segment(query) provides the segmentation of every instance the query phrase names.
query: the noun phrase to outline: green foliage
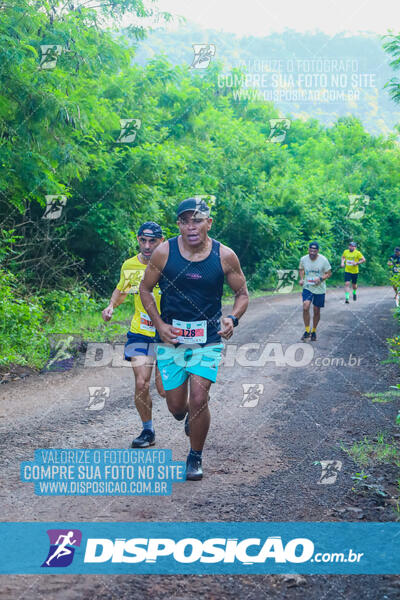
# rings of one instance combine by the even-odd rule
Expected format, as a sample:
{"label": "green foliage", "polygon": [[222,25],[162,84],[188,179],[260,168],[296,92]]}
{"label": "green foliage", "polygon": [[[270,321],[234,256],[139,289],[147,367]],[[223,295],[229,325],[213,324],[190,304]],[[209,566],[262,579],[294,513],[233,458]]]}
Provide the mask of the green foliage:
{"label": "green foliage", "polygon": [[[122,262],[137,251],[135,231],[143,220],[160,221],[167,237],[177,234],[175,207],[182,198],[195,194],[215,195],[212,235],[236,250],[252,290],[274,288],[277,282],[276,269],[296,269],[310,239],[317,239],[333,267],[334,281],[341,277],[340,257],[350,238],[355,238],[368,261],[361,268],[364,282],[388,284],[387,260],[400,229],[400,150],[393,135],[387,139],[370,135],[355,117],[340,118],[329,128],[314,120],[293,119],[283,144],[270,142],[270,119],[279,117],[278,109],[269,103],[235,100],[229,88],[221,84],[222,65],[215,61],[203,71],[189,69],[190,60],[181,66],[172,64],[163,56],[154,56],[144,67],[137,63],[136,46],[144,34],[141,20],[157,10],[154,4],[138,0],[51,1],[40,4],[26,0],[2,4],[0,27],[1,68],[0,73],[0,216],[4,229],[0,237],[0,257],[5,273],[1,292],[3,332],[9,324],[12,332],[0,360],[26,361],[46,333],[69,332],[93,336],[118,335],[121,328],[101,322],[101,298],[107,297],[115,286]],[[349,194],[369,195],[370,202],[362,219],[349,218]],[[43,218],[48,195],[63,195],[67,201],[59,219]],[[121,119],[140,119],[135,139],[127,143],[121,141]],[[109,28],[111,15],[118,25],[129,12],[137,23],[122,34]],[[20,323],[28,341],[17,347],[17,335],[11,323]],[[54,48],[52,68],[46,68],[44,46]],[[126,319],[132,306],[119,309]],[[191,53],[192,38],[185,40]],[[161,19],[168,20],[170,15],[160,14]]]}
{"label": "green foliage", "polygon": [[[167,236],[176,235],[175,208],[179,200],[193,194],[215,194],[213,235],[237,251],[252,290],[276,286],[276,269],[295,269],[311,238],[321,241],[321,251],[332,261],[335,280],[342,275],[338,267],[341,253],[351,238],[356,238],[368,261],[361,271],[370,283],[388,283],[384,265],[400,225],[398,147],[394,140],[372,137],[355,118],[346,117],[327,129],[315,120],[293,120],[283,144],[269,143],[269,119],[280,116],[272,104],[235,101],[229,89],[220,83],[221,66],[215,61],[204,72],[170,64],[165,57],[155,57],[143,68],[136,63],[134,45],[141,32],[126,32],[125,38],[99,26],[99,20],[107,18],[112,5],[104,0],[96,12],[85,2],[78,11],[58,2],[50,2],[43,11],[35,11],[30,3],[22,0],[6,5],[0,25],[0,47],[4,49],[4,64],[0,74],[0,158],[3,168],[0,178],[0,215],[9,234],[0,245],[6,268],[19,275],[30,288],[40,292],[84,286],[102,298],[114,288],[121,262],[136,251],[135,231],[143,220],[160,220]],[[366,194],[371,200],[364,217],[357,221],[348,217],[349,194]],[[63,195],[68,199],[60,219],[43,219],[46,195]],[[137,118],[142,123],[133,142],[120,144],[120,119]],[[143,4],[136,0],[112,2],[116,19],[128,11],[136,11],[138,18],[146,16]],[[41,46],[51,44],[61,47],[54,69],[40,68],[43,57]]]}
{"label": "green foliage", "polygon": [[37,300],[33,298],[28,300],[18,295],[17,279],[11,274],[0,270],[0,365],[5,365],[9,363],[15,363],[25,365],[39,366],[46,357],[47,347],[47,340],[41,328],[43,317],[43,309]]}
{"label": "green foliage", "polygon": [[363,466],[370,465],[376,462],[391,463],[400,466],[400,453],[398,448],[392,442],[387,440],[384,434],[377,434],[377,441],[375,442],[366,437],[361,441],[354,443],[351,448],[345,450],[353,459],[358,464]]}
{"label": "green foliage", "polygon": [[70,315],[71,314],[74,319],[77,315],[95,310],[99,310],[99,303],[89,296],[89,292],[78,290],[67,291],[54,290],[41,296],[41,302],[46,312],[49,316],[49,320],[54,319],[54,315],[66,314]]}

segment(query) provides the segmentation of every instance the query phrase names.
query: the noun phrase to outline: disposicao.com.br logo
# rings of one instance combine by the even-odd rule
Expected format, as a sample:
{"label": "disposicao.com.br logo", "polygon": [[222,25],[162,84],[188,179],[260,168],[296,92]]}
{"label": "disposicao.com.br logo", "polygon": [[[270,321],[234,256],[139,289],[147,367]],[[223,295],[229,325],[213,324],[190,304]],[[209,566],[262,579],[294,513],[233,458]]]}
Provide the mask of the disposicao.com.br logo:
{"label": "disposicao.com.br logo", "polygon": [[270,558],[276,563],[304,563],[308,561],[314,562],[358,562],[364,554],[350,550],[346,553],[314,553],[315,548],[313,541],[307,538],[293,538],[284,545],[281,536],[270,536],[266,539],[258,538],[247,538],[240,540],[236,538],[211,538],[203,540],[196,538],[185,538],[178,540],[167,538],[134,538],[128,539],[88,538],[84,558],[84,563],[105,563],[109,561],[113,563],[156,563],[158,559],[168,557],[178,563],[233,563],[237,562],[247,565],[264,563]]}
{"label": "disposicao.com.br logo", "polygon": [[80,546],[82,538],[82,534],[80,530],[74,529],[51,529],[47,531],[50,543],[50,547],[47,556],[41,567],[66,567],[70,565],[74,557],[75,548]]}

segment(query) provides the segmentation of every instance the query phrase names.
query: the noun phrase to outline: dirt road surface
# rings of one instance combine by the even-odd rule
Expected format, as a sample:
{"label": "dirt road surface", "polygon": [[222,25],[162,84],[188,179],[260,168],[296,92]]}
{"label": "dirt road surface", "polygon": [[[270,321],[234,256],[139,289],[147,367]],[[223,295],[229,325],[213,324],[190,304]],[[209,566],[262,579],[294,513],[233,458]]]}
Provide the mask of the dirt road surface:
{"label": "dirt road surface", "polygon": [[[394,474],[381,469],[380,477],[387,496],[356,495],[352,490],[357,466],[342,449],[367,436],[375,436],[378,431],[394,435],[396,409],[393,403],[375,405],[364,393],[384,390],[398,381],[398,369],[392,364],[381,364],[388,354],[385,339],[396,333],[396,323],[391,314],[394,304],[390,288],[361,288],[358,301],[345,306],[343,290],[330,289],[315,343],[308,345],[309,364],[295,367],[292,361],[300,361],[303,352],[293,349],[304,329],[299,294],[281,294],[252,301],[230,344],[237,344],[235,365],[223,365],[211,393],[212,422],[203,461],[205,475],[203,481],[175,484],[171,497],[42,497],[34,495],[33,484],[20,482],[20,461],[32,460],[36,448],[127,448],[140,430],[140,421],[133,407],[133,379],[130,367],[83,368],[82,364],[67,372],[36,375],[0,386],[1,434],[1,493],[2,521],[343,521],[395,521],[395,511],[387,498],[396,493]],[[0,598],[114,599],[187,598],[280,598],[320,600],[399,599],[400,593],[399,576],[362,576],[320,575],[306,576],[148,576],[20,575],[0,577]],[[172,448],[174,460],[185,460],[189,446],[181,423],[174,420],[152,385],[157,448]],[[111,394],[102,411],[88,410],[88,386],[108,386]],[[338,460],[343,464],[334,484],[321,485],[321,460]],[[270,360],[257,361],[268,343],[279,343],[291,364],[276,365],[269,345]],[[243,384],[258,384],[251,397],[245,395]],[[243,343],[261,345],[244,354]]]}

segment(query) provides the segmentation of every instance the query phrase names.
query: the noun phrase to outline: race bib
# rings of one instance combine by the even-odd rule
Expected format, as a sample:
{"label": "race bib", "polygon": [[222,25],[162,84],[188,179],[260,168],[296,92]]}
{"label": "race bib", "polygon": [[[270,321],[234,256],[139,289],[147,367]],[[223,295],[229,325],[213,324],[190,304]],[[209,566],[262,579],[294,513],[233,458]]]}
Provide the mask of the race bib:
{"label": "race bib", "polygon": [[395,273],[399,272],[399,267],[395,266],[393,268],[393,272],[395,272]]}
{"label": "race bib", "polygon": [[140,312],[140,329],[145,331],[149,331],[150,332],[155,333],[155,329],[151,320],[149,316],[144,312]]}
{"label": "race bib", "polygon": [[176,336],[179,343],[190,344],[195,344],[206,343],[207,339],[207,320],[193,322],[185,321],[181,321],[173,318],[172,323],[173,327],[180,330],[180,333]]}
{"label": "race bib", "polygon": [[308,277],[307,279],[307,283],[310,285],[315,285],[315,283],[316,277]]}
{"label": "race bib", "polygon": [[346,262],[346,264],[350,266],[354,266],[355,262],[355,261],[351,259],[347,259]]}

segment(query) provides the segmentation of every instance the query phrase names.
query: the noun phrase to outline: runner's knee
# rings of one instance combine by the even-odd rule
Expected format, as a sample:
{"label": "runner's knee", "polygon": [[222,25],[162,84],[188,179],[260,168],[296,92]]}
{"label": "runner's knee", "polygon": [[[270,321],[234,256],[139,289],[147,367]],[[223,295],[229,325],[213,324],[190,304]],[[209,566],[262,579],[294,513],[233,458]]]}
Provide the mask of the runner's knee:
{"label": "runner's knee", "polygon": [[207,406],[208,400],[208,391],[200,389],[201,390],[192,390],[190,396],[189,405],[190,403],[190,410],[196,412],[203,410]]}
{"label": "runner's knee", "polygon": [[150,382],[146,378],[141,376],[137,376],[136,379],[136,390],[139,392],[146,392],[149,390],[150,386]]}

